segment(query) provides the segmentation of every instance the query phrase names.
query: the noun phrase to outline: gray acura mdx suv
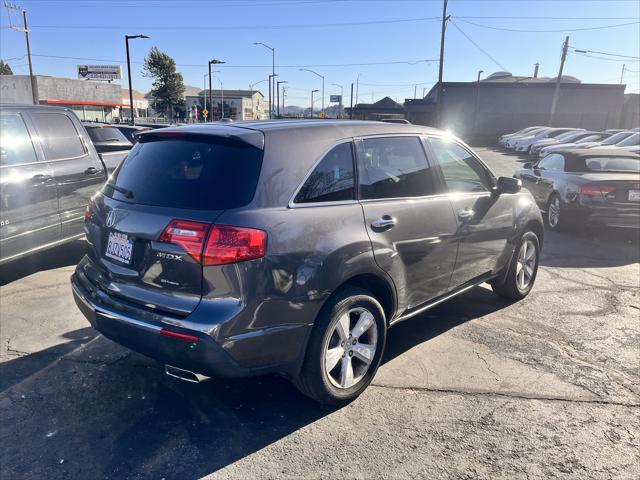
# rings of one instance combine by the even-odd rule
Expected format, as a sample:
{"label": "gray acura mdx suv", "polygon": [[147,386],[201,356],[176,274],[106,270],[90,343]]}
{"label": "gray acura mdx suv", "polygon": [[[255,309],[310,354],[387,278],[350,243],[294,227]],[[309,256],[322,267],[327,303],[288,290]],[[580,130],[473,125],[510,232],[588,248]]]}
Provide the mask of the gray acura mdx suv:
{"label": "gray acura mdx suv", "polygon": [[531,195],[513,178],[497,178],[464,143],[433,128],[376,122],[310,120],[197,125],[151,131],[141,135],[140,141],[87,206],[85,228],[90,249],[71,278],[77,305],[95,328],[114,341],[163,362],[168,374],[195,382],[204,376],[239,376],[278,373],[290,378],[302,392],[323,403],[339,404],[357,397],[372,380],[383,354],[388,327],[486,281],[498,295],[519,300],[528,294],[535,280],[543,232],[541,215]]}

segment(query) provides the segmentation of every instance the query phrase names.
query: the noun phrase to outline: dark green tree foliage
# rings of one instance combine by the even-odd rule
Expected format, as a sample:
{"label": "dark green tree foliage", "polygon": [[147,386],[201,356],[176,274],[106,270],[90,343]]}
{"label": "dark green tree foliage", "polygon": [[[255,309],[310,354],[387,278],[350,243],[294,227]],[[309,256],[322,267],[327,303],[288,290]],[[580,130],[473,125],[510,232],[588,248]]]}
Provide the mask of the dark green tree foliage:
{"label": "dark green tree foliage", "polygon": [[0,60],[0,75],[13,75],[13,74],[12,70],[8,64],[4,63],[4,61],[2,60]]}
{"label": "dark green tree foliage", "polygon": [[184,96],[185,88],[182,74],[176,71],[176,64],[173,58],[161,51],[157,47],[153,47],[145,59],[143,71],[143,76],[148,77],[153,79],[153,87],[150,93],[153,98],[153,108],[159,112],[165,112],[169,118],[172,118],[174,110],[184,105]]}

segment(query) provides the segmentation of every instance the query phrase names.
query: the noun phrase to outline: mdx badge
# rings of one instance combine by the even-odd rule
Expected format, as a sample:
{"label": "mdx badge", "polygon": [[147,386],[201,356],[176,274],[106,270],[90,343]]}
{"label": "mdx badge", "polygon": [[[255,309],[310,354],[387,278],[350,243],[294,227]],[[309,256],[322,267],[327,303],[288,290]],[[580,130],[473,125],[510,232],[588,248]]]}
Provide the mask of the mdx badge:
{"label": "mdx badge", "polygon": [[159,258],[169,260],[179,261],[183,261],[182,256],[183,255],[179,255],[170,253],[160,252],[156,252],[156,257]]}

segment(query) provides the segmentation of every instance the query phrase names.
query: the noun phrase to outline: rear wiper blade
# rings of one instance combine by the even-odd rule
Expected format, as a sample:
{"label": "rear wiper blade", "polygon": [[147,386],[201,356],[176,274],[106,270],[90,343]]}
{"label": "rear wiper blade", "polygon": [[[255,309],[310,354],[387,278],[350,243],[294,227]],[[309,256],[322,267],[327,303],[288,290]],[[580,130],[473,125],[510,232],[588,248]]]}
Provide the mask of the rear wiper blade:
{"label": "rear wiper blade", "polygon": [[106,183],[105,185],[122,194],[127,198],[133,198],[134,196],[133,192],[132,191],[114,184],[110,183]]}

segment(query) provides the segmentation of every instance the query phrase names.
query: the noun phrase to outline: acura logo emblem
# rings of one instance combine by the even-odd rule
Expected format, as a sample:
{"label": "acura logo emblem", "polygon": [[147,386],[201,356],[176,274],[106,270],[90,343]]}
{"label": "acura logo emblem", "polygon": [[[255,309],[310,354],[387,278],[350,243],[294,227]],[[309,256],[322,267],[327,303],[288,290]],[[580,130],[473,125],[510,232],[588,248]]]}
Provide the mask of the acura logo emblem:
{"label": "acura logo emblem", "polygon": [[117,221],[117,217],[116,210],[111,210],[108,215],[106,221],[106,226],[109,227],[113,227]]}

